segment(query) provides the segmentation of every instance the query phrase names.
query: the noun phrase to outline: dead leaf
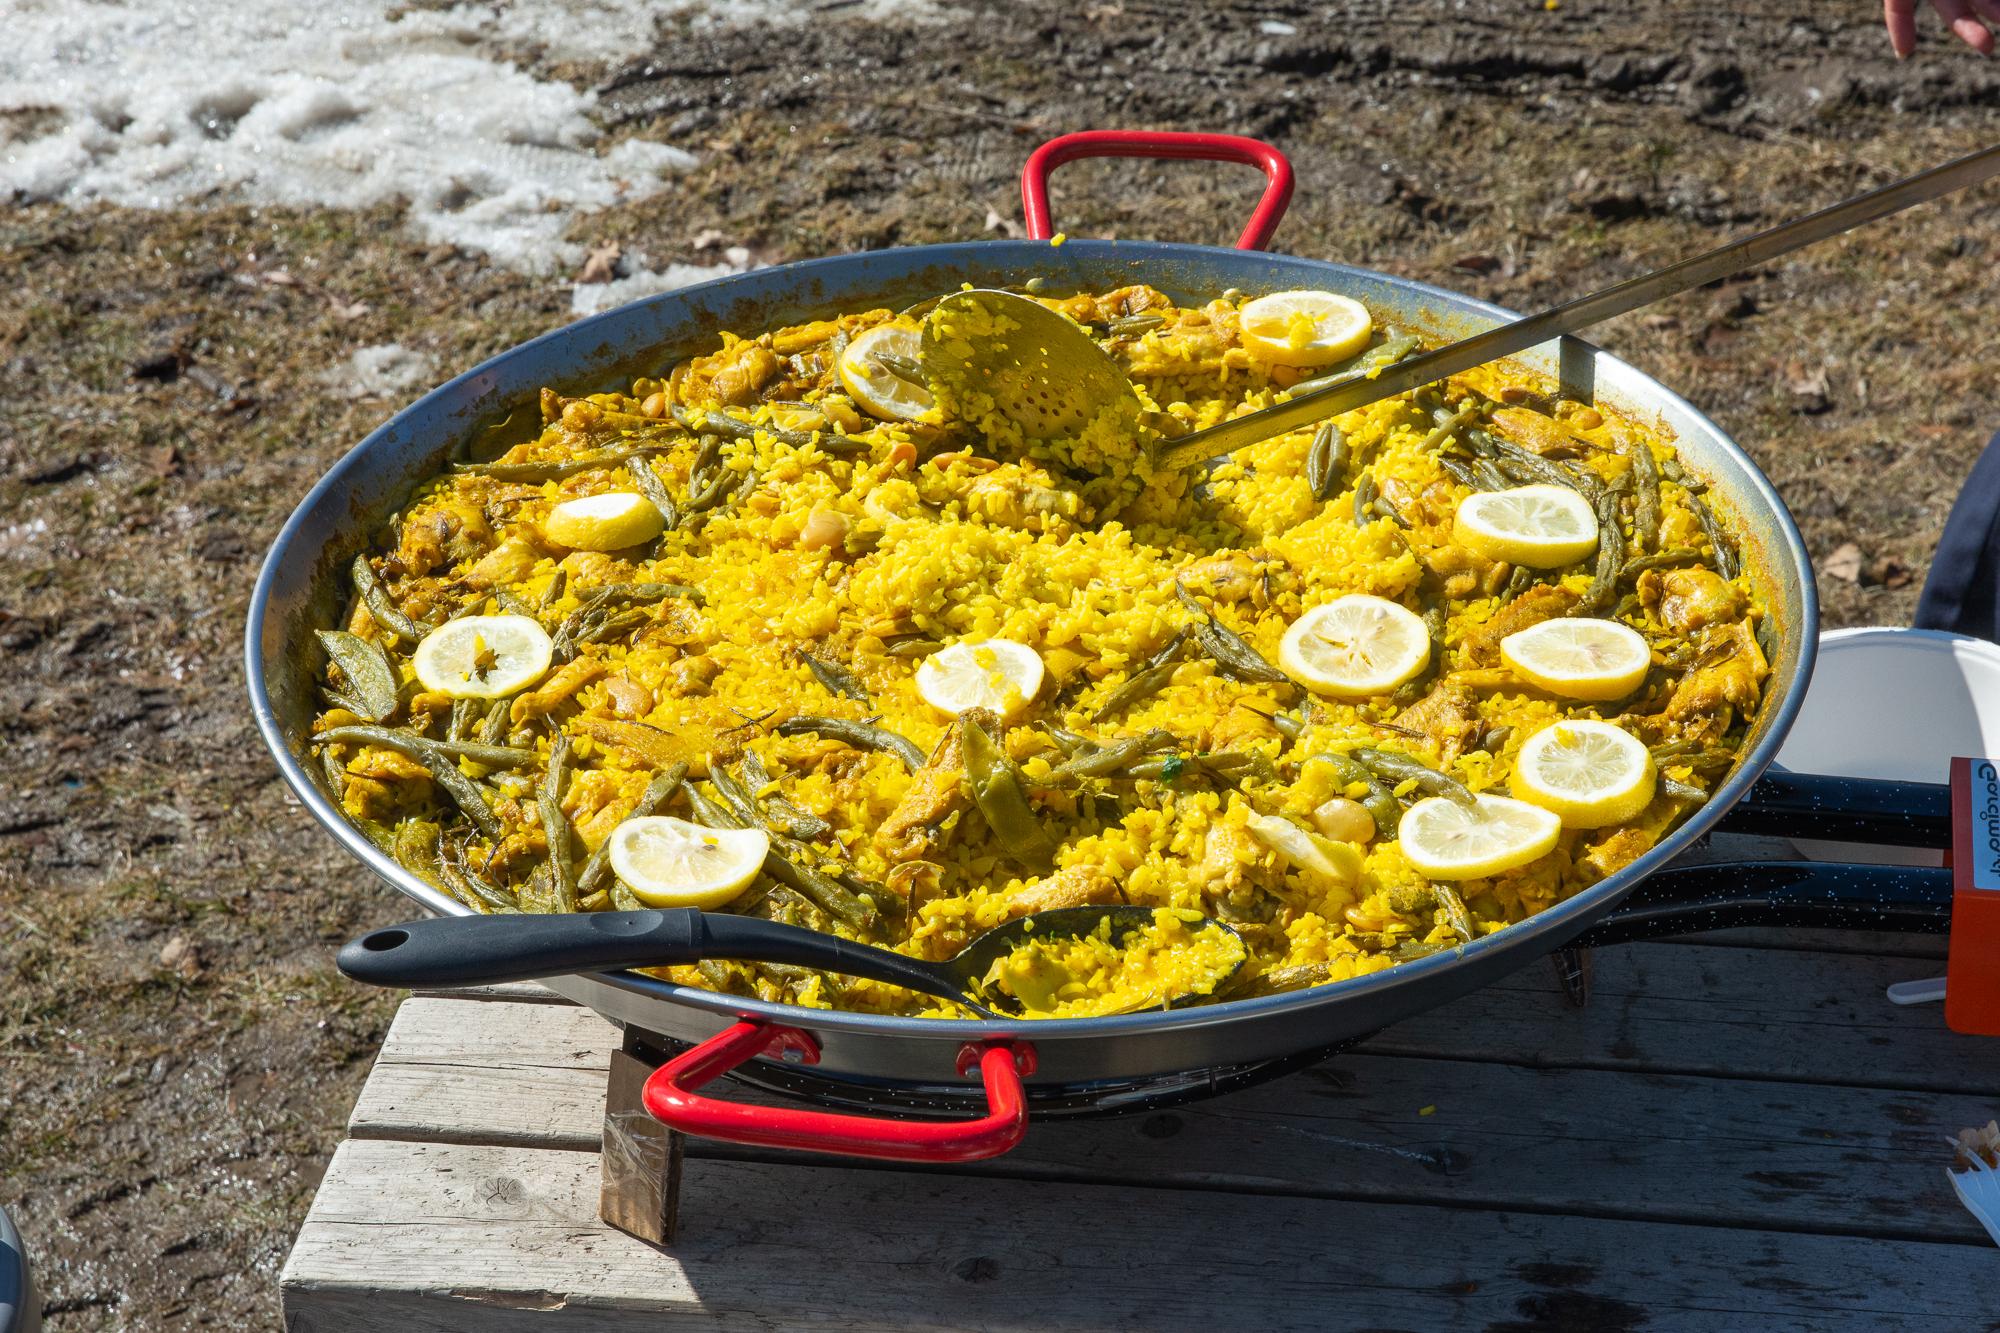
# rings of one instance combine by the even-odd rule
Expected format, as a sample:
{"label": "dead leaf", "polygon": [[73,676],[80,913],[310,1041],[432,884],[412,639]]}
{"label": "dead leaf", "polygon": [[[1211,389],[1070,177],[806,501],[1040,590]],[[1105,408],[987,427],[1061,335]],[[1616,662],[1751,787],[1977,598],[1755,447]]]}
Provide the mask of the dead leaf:
{"label": "dead leaf", "polygon": [[157,446],[147,451],[146,460],[149,470],[155,475],[163,478],[173,475],[178,469],[181,459],[180,451],[171,444]]}
{"label": "dead leaf", "polygon": [[577,278],[579,285],[607,283],[617,277],[617,264],[623,253],[622,246],[615,241],[591,249]]}
{"label": "dead leaf", "polygon": [[328,294],[329,308],[334,317],[344,321],[356,319],[370,312],[373,307],[366,302],[362,301],[349,302],[340,297]]}
{"label": "dead leaf", "polygon": [[1461,257],[1452,261],[1451,266],[1457,269],[1478,274],[1489,274],[1502,268],[1502,261],[1498,256],[1487,254],[1475,254]]}
{"label": "dead leaf", "polygon": [[1874,563],[1869,572],[1869,580],[1887,589],[1893,590],[1907,586],[1913,581],[1914,573],[1907,565],[1893,557],[1883,557]]}
{"label": "dead leaf", "polygon": [[1864,557],[1860,547],[1849,541],[1836,548],[1821,565],[1821,572],[1829,577],[1852,583],[1859,583],[1864,561]]}
{"label": "dead leaf", "polygon": [[160,966],[188,980],[194,980],[202,970],[197,948],[186,936],[177,934],[170,938],[162,948],[158,958]]}
{"label": "dead leaf", "polygon": [[724,232],[711,228],[706,228],[699,232],[692,240],[692,248],[698,251],[719,246],[725,239]]}
{"label": "dead leaf", "polygon": [[1021,239],[1026,233],[1021,224],[1010,217],[1005,217],[996,210],[988,207],[983,229],[989,232],[998,231],[1008,239]]}

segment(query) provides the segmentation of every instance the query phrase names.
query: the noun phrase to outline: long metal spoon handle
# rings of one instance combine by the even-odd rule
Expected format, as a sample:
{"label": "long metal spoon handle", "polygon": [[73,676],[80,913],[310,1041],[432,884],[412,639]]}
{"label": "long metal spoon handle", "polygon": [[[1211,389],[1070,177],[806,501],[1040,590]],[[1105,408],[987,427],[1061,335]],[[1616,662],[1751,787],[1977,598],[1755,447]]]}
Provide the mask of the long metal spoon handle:
{"label": "long metal spoon handle", "polygon": [[418,920],[369,932],[343,946],[336,960],[341,971],[355,980],[379,986],[421,988],[478,985],[627,967],[684,965],[707,959],[732,959],[790,964],[879,980],[957,999],[958,992],[941,974],[920,961],[784,923],[683,909],[565,914],[515,914]]}
{"label": "long metal spoon handle", "polygon": [[1996,145],[1792,221],[1393,365],[1377,374],[1316,391],[1180,439],[1161,456],[1166,467],[1183,468],[1236,451],[1242,447],[1443,379],[1757,265],[1800,248],[2000,174],[2000,145]]}

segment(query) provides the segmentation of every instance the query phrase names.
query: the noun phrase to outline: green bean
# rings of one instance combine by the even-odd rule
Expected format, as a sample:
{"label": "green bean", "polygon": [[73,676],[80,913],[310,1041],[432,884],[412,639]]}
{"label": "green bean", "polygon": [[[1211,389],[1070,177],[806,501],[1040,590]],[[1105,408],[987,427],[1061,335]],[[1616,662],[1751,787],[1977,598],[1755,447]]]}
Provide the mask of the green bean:
{"label": "green bean", "polygon": [[1660,476],[1657,460],[1645,440],[1634,438],[1629,451],[1632,464],[1631,473],[1635,487],[1635,501],[1633,513],[1633,542],[1639,553],[1658,547],[1661,513]]}
{"label": "green bean", "polygon": [[1372,471],[1365,469],[1357,477],[1353,500],[1353,525],[1358,528],[1366,527],[1375,520],[1371,511],[1378,492]]}
{"label": "green bean", "polygon": [[1052,778],[1069,779],[1109,776],[1136,758],[1177,744],[1176,736],[1164,730],[1154,729],[1143,733],[1120,737],[1104,744],[1079,736],[1079,742],[1064,763],[1056,767],[1051,774]]}
{"label": "green bean", "polygon": [[1650,746],[1649,750],[1656,760],[1662,760],[1676,756],[1698,752],[1705,748],[1702,741],[1689,738],[1679,738]]}
{"label": "green bean", "polygon": [[679,511],[666,485],[647,460],[637,457],[627,460],[627,468],[637,489],[659,512],[666,529],[673,530],[681,524]]}
{"label": "green bean", "polygon": [[698,961],[695,966],[711,991],[724,994],[731,993],[735,975],[727,964],[714,960],[704,959]]}
{"label": "green bean", "polygon": [[1387,952],[1394,962],[1405,962],[1428,956],[1432,956],[1454,946],[1448,944],[1412,939],[1406,939],[1399,942]]}
{"label": "green bean", "polygon": [[683,516],[690,516],[704,512],[721,502],[729,493],[729,488],[735,478],[728,468],[718,468],[715,476],[697,489],[691,477],[689,494],[682,507]]}
{"label": "green bean", "polygon": [[872,354],[872,359],[898,378],[912,385],[929,391],[929,381],[920,362],[916,359],[885,351],[877,351]]}
{"label": "green bean", "polygon": [[1322,984],[1329,979],[1330,965],[1323,962],[1277,968],[1240,981],[1229,989],[1228,997],[1232,999],[1245,999],[1278,994]]}
{"label": "green bean", "polygon": [[1110,320],[1104,326],[1106,335],[1113,338],[1138,336],[1164,325],[1165,318],[1157,315],[1141,314]]}
{"label": "green bean", "polygon": [[1402,815],[1402,806],[1389,787],[1370,769],[1348,754],[1340,752],[1318,752],[1309,757],[1307,762],[1320,761],[1332,768],[1336,781],[1345,789],[1359,782],[1367,789],[1358,800],[1375,821],[1378,838],[1394,837]]}
{"label": "green bean", "polygon": [[1297,741],[1312,722],[1312,713],[1310,701],[1306,700],[1297,705],[1296,710],[1284,710],[1271,715],[1272,724],[1287,740]]}
{"label": "green bean", "polygon": [[580,608],[592,608],[618,604],[655,603],[669,599],[687,600],[702,606],[706,600],[700,589],[692,585],[654,581],[634,584],[606,584],[589,590],[579,598]]}
{"label": "green bean", "polygon": [[1276,770],[1266,757],[1256,752],[1223,751],[1204,754],[1174,754],[1147,758],[1126,766],[1124,776],[1172,783],[1185,776],[1202,776],[1224,784],[1239,785],[1250,779],[1265,782],[1276,781]]}
{"label": "green bean", "polygon": [[1620,501],[1616,494],[1608,490],[1599,490],[1594,503],[1599,530],[1595,567],[1592,581],[1583,598],[1573,614],[1589,616],[1601,612],[1615,600],[1620,568],[1625,560],[1625,546],[1620,524]]}
{"label": "green bean", "polygon": [[1736,551],[1712,510],[1696,491],[1690,490],[1686,494],[1699,522],[1713,549],[1717,573],[1727,580],[1735,580],[1739,571]]}
{"label": "green bean", "polygon": [[1432,886],[1439,904],[1445,912],[1448,925],[1468,944],[1477,938],[1475,925],[1461,895],[1451,885],[1440,882],[1433,882]]}
{"label": "green bean", "polygon": [[1705,801],[1709,794],[1700,788],[1664,775],[1658,784],[1661,793],[1671,798],[1685,800]]}
{"label": "green bean", "polygon": [[1027,799],[1020,773],[1000,744],[969,716],[961,716],[962,744],[967,784],[975,802],[1004,851],[1026,869],[1037,869],[1047,865],[1057,848]]}
{"label": "green bean", "polygon": [[1422,452],[1429,453],[1447,441],[1454,438],[1458,430],[1480,418],[1486,410],[1486,403],[1474,401],[1453,412],[1437,424],[1419,447]]}
{"label": "green bean", "polygon": [[1139,672],[1133,674],[1110,692],[1091,716],[1090,721],[1096,723],[1154,695],[1169,682],[1191,631],[1184,627],[1176,632],[1162,648],[1153,654]]}
{"label": "green bean", "polygon": [[[505,613],[538,620],[538,607],[531,606],[507,588],[496,588],[493,593],[493,598]],[[470,604],[474,607],[483,606],[484,598]]]}
{"label": "green bean", "polygon": [[[625,821],[652,815],[670,800],[683,783],[687,769],[686,763],[675,763],[655,775],[631,810],[620,821],[621,826]],[[580,895],[588,895],[595,891],[611,869],[609,854],[612,839],[608,838],[586,861],[576,877],[577,890]]]}
{"label": "green bean", "polygon": [[1499,471],[1521,483],[1555,485],[1576,491],[1593,502],[1604,489],[1603,483],[1587,470],[1569,468],[1482,430],[1469,430],[1466,437],[1482,455],[1488,458]]}
{"label": "green bean", "polygon": [[1618,576],[1621,582],[1644,570],[1703,563],[1704,557],[1698,549],[1681,547],[1660,550],[1648,555],[1636,556],[1626,561],[1619,569]]}
{"label": "green bean", "polygon": [[571,744],[567,736],[558,732],[553,742],[537,801],[548,852],[547,861],[559,912],[576,912],[578,895],[573,862],[573,835],[568,818],[562,807],[562,798],[568,785],[572,758]]}
{"label": "green bean", "polygon": [[488,768],[516,769],[533,765],[538,757],[533,749],[489,745],[471,742],[432,739],[403,730],[371,725],[350,725],[326,729],[313,738],[313,744],[337,743],[372,745],[393,750],[415,759],[423,759],[425,752],[469,760]]}
{"label": "green bean", "polygon": [[938,650],[943,646],[940,641],[920,636],[908,636],[887,644],[884,649],[887,655],[901,659],[926,656]]}
{"label": "green bean", "polygon": [[817,683],[831,694],[845,697],[866,704],[870,702],[870,696],[860,680],[846,668],[836,663],[819,657],[802,649],[795,649],[795,655],[806,667]]}
{"label": "green bean", "polygon": [[1196,642],[1219,665],[1226,676],[1244,682],[1289,683],[1289,678],[1246,641],[1221,624],[1199,604],[1177,579],[1175,584],[1177,597],[1188,610],[1202,619],[1192,628]]}
{"label": "green bean", "polygon": [[1326,421],[1317,429],[1308,452],[1305,475],[1314,501],[1326,502],[1339,490],[1349,460],[1350,450],[1343,432],[1333,421]]}
{"label": "green bean", "polygon": [[1503,605],[1512,601],[1538,580],[1538,571],[1526,566],[1514,566],[1500,598]]}
{"label": "green bean", "polygon": [[519,912],[520,908],[517,896],[467,869],[458,857],[444,854],[441,847],[438,863],[441,877],[445,879],[447,887],[461,900],[490,914]]}
{"label": "green bean", "polygon": [[817,734],[863,750],[895,754],[912,773],[925,766],[925,753],[905,737],[869,722],[810,715],[797,715],[779,723],[774,729],[781,736]]}
{"label": "green bean", "polygon": [[1407,781],[1414,781],[1419,789],[1432,796],[1441,796],[1467,807],[1476,806],[1476,799],[1472,792],[1456,779],[1403,754],[1367,748],[1357,748],[1351,752],[1353,758],[1385,781],[1399,785]]}
{"label": "green bean", "polygon": [[478,713],[478,701],[470,698],[458,698],[453,701],[447,721],[447,739],[454,742],[466,740],[475,718]]}
{"label": "green bean", "polygon": [[[497,842],[504,838],[505,830],[487,802],[478,785],[460,771],[452,752],[470,748],[484,750],[488,748],[433,741],[377,727],[350,726],[330,729],[314,737],[313,744],[356,743],[373,744],[402,753],[424,765],[460,809],[489,840]],[[530,763],[535,756],[528,750],[525,761]]]}
{"label": "green bean", "polygon": [[486,476],[494,481],[536,484],[566,479],[589,471],[625,466],[633,460],[656,456],[673,447],[664,443],[618,447],[567,459],[510,463],[460,463],[452,466],[453,474]]}
{"label": "green bean", "polygon": [[543,611],[551,610],[563,597],[567,589],[568,571],[558,568],[553,575],[540,596],[538,610]]}
{"label": "green bean", "polygon": [[815,445],[828,454],[866,452],[870,447],[867,441],[850,438],[830,431],[798,431],[768,423],[756,424],[745,422],[717,411],[702,409],[687,409],[677,406],[672,409],[675,420],[691,431],[713,433],[740,441],[752,441],[760,434],[792,447]]}
{"label": "green bean", "polygon": [[329,794],[337,805],[344,799],[347,777],[345,763],[338,758],[330,746],[320,749],[319,757],[323,775],[326,781]]}
{"label": "green bean", "polygon": [[1384,328],[1385,340],[1374,348],[1364,352],[1353,362],[1339,371],[1295,384],[1288,392],[1293,399],[1368,376],[1397,362],[1420,348],[1420,338]]}
{"label": "green bean", "polygon": [[830,916],[858,929],[870,930],[879,924],[880,916],[876,909],[807,863],[808,849],[789,839],[774,834],[764,865],[765,872],[803,897]]}
{"label": "green bean", "polygon": [[683,790],[688,801],[694,821],[707,827],[719,829],[741,829],[750,827],[750,823],[703,793],[697,785],[691,782],[685,784]]}
{"label": "green bean", "polygon": [[350,569],[351,579],[363,603],[378,626],[387,633],[414,643],[422,639],[428,631],[394,605],[365,555],[355,557]]}
{"label": "green bean", "polygon": [[388,654],[381,646],[344,631],[318,630],[316,634],[333,664],[339,668],[349,698],[360,706],[351,710],[372,722],[381,722],[394,713],[398,703],[400,684]]}
{"label": "green bean", "polygon": [[834,828],[819,816],[797,805],[781,794],[759,795],[773,784],[773,778],[761,758],[753,751],[745,750],[739,764],[753,800],[790,835],[808,842],[830,839]]}
{"label": "green bean", "polygon": [[582,645],[619,639],[653,620],[648,612],[632,608],[615,610],[608,607],[582,607],[566,619],[553,637],[552,654],[556,663],[569,663]]}
{"label": "green bean", "polygon": [[1405,531],[1411,530],[1411,524],[1389,499],[1386,495],[1378,493],[1373,500],[1373,507],[1377,513],[1387,518],[1398,528]]}
{"label": "green bean", "polygon": [[511,699],[501,698],[491,702],[480,726],[478,737],[480,743],[491,746],[497,746],[507,738],[511,720]]}

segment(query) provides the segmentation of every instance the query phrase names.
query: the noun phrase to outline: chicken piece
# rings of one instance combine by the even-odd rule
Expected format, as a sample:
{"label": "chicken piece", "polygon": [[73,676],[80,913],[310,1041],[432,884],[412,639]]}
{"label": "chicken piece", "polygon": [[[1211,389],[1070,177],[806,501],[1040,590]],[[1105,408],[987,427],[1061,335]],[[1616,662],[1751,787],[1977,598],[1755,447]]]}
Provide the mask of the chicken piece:
{"label": "chicken piece", "polygon": [[1494,409],[1490,415],[1491,422],[1500,435],[1543,456],[1562,456],[1577,453],[1583,445],[1567,425],[1539,411],[1520,406],[1507,406]]}
{"label": "chicken piece", "polygon": [[1655,845],[1658,836],[1643,828],[1622,828],[1600,839],[1578,858],[1578,866],[1590,876],[1593,882],[1610,876],[1638,859]]}
{"label": "chicken piece", "polygon": [[618,772],[602,769],[583,769],[573,773],[563,796],[562,804],[587,852],[596,852],[635,804],[626,794],[627,779]]}
{"label": "chicken piece", "polygon": [[536,688],[515,698],[510,709],[510,720],[516,728],[529,721],[549,715],[585,686],[604,674],[607,669],[606,663],[593,657],[578,657],[559,668]]}
{"label": "chicken piece", "polygon": [[719,351],[693,360],[677,386],[680,401],[689,406],[744,406],[754,401],[759,391],[780,373],[784,365],[771,349],[758,342],[737,340]]}
{"label": "chicken piece", "polygon": [[1000,725],[996,716],[974,708],[953,722],[922,768],[917,771],[900,802],[878,828],[873,839],[874,848],[892,863],[923,859],[940,844],[942,831],[939,826],[953,813],[962,812],[969,803],[964,774],[963,737],[965,719],[970,716],[983,727]]}
{"label": "chicken piece", "polygon": [[1274,592],[1282,591],[1289,582],[1290,566],[1282,559],[1263,549],[1244,552],[1231,552],[1198,560],[1182,568],[1176,577],[1178,582],[1192,592],[1203,594],[1215,601],[1234,604],[1247,601],[1260,610],[1267,607]]}
{"label": "chicken piece", "polygon": [[1397,726],[1418,731],[1429,739],[1440,755],[1440,767],[1448,769],[1459,755],[1470,745],[1480,728],[1478,713],[1479,698],[1463,675],[1456,673],[1441,678],[1425,697],[1401,712],[1394,720]]}
{"label": "chicken piece", "polygon": [[1231,705],[1205,735],[1203,749],[1210,752],[1223,752],[1245,749],[1250,743],[1277,738],[1281,734],[1270,716],[1246,704],[1237,703]]}
{"label": "chicken piece", "polygon": [[656,701],[653,692],[643,685],[622,674],[614,674],[603,678],[602,693],[612,712],[620,718],[639,719],[652,711]]}
{"label": "chicken piece", "polygon": [[1570,614],[1576,603],[1576,594],[1548,584],[1536,584],[1499,610],[1486,624],[1469,629],[1464,636],[1463,644],[1472,662],[1491,665],[1499,660],[1499,644],[1506,636],[1541,623]]}
{"label": "chicken piece", "polygon": [[343,811],[356,821],[390,823],[398,804],[398,791],[392,785],[350,773],[346,778],[340,801]]}
{"label": "chicken piece", "polygon": [[696,717],[682,717],[672,732],[642,723],[602,718],[583,713],[568,723],[572,729],[606,745],[622,748],[656,771],[666,769],[677,763],[686,763],[689,779],[704,778],[708,775],[708,755],[722,748],[726,728],[710,720]]}
{"label": "chicken piece", "polygon": [[1036,533],[1065,530],[1084,510],[1080,496],[1044,483],[1053,480],[1038,469],[1031,471],[1015,465],[1007,465],[973,479],[962,496],[968,514],[998,526]]}
{"label": "chicken piece", "polygon": [[1754,707],[1761,693],[1761,682],[1771,671],[1747,619],[1724,626],[1712,626],[1703,632],[1701,652],[1694,667],[1680,680],[1662,713],[1686,737],[1718,737],[1725,732],[1736,714]]}
{"label": "chicken piece", "polygon": [[385,783],[412,782],[429,783],[432,779],[431,771],[420,762],[398,752],[383,748],[367,747],[346,765],[348,774]]}
{"label": "chicken piece", "polygon": [[566,573],[571,592],[580,593],[589,587],[640,582],[639,567],[632,562],[600,552],[578,550],[571,552],[560,561],[558,567]]}
{"label": "chicken piece", "polygon": [[1106,905],[1124,902],[1124,895],[1117,881],[1096,866],[1078,865],[1067,868],[1017,890],[1008,898],[1007,909],[1010,917],[1015,918],[1042,912],[1092,905]]}
{"label": "chicken piece", "polygon": [[1703,568],[1681,568],[1668,570],[1647,570],[1638,578],[1637,589],[1642,604],[1648,610],[1657,612],[1662,621],[1678,633],[1688,634],[1708,626],[1735,620],[1742,614],[1742,599],[1736,588],[1713,571]]}
{"label": "chicken piece", "polygon": [[1205,894],[1220,896],[1238,893],[1248,885],[1254,868],[1268,855],[1266,848],[1243,826],[1218,822],[1210,827],[1205,836],[1202,858],[1194,867],[1196,879]]}
{"label": "chicken piece", "polygon": [[464,575],[464,582],[475,590],[486,591],[495,587],[517,583],[527,578],[541,558],[542,552],[531,543],[517,535],[506,539],[471,566]]}
{"label": "chicken piece", "polygon": [[719,663],[705,655],[682,656],[668,668],[665,682],[667,689],[677,697],[684,698],[706,695],[721,669]]}
{"label": "chicken piece", "polygon": [[443,566],[484,555],[493,544],[494,534],[482,506],[466,495],[444,494],[420,509],[404,523],[395,555],[404,571],[411,575],[424,576]]}
{"label": "chicken piece", "polygon": [[912,909],[919,907],[922,901],[935,897],[945,875],[945,867],[937,863],[923,860],[914,860],[901,863],[892,868],[884,880],[884,887],[910,903]]}

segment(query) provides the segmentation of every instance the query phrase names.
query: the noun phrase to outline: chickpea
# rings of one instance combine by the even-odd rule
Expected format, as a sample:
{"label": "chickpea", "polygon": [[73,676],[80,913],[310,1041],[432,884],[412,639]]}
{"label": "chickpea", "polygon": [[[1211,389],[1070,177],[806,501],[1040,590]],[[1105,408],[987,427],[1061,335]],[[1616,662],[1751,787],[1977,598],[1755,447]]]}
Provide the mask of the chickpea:
{"label": "chickpea", "polygon": [[801,548],[807,550],[837,549],[844,545],[850,526],[850,519],[840,511],[819,507],[811,511],[800,530],[798,543]]}
{"label": "chickpea", "polygon": [[1337,841],[1365,844],[1376,838],[1377,830],[1373,816],[1358,802],[1344,797],[1333,797],[1315,808],[1311,816],[1313,824],[1324,837]]}
{"label": "chickpea", "polygon": [[587,428],[598,423],[602,417],[602,408],[596,404],[582,400],[575,400],[567,404],[563,409],[562,418],[565,425],[578,429]]}
{"label": "chickpea", "polygon": [[1601,414],[1593,408],[1585,407],[1575,412],[1570,418],[1570,424],[1578,430],[1593,430],[1603,425],[1604,420]]}
{"label": "chickpea", "polygon": [[654,392],[645,398],[640,409],[642,414],[655,419],[664,418],[668,413],[670,404],[667,395],[663,392]]}

